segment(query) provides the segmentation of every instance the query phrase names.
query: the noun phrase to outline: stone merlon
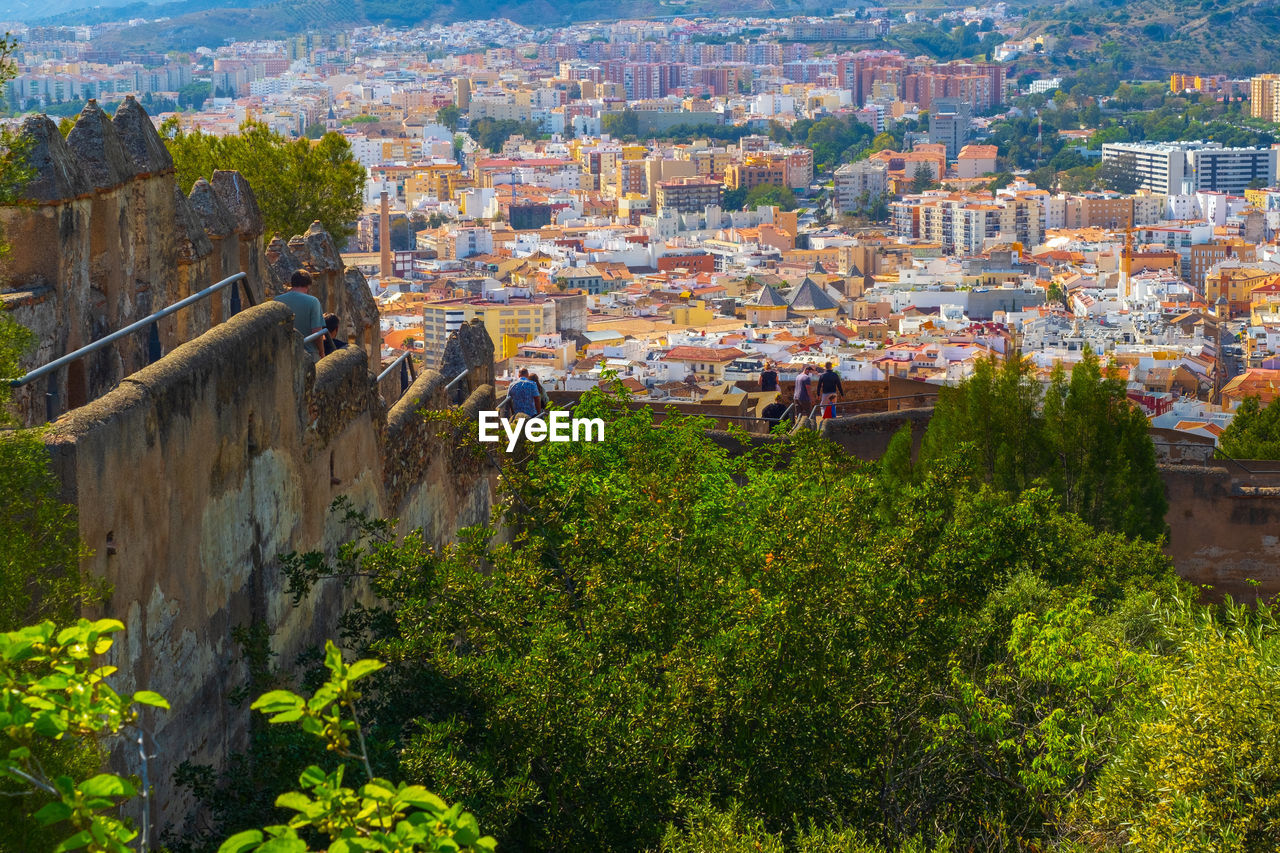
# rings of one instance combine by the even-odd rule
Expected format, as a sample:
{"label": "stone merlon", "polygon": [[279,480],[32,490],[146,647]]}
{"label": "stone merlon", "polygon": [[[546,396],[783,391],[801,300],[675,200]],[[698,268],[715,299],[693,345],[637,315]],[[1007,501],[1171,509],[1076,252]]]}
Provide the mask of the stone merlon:
{"label": "stone merlon", "polygon": [[179,256],[183,261],[193,262],[208,256],[213,252],[212,243],[205,231],[199,215],[193,208],[187,198],[175,183],[173,190],[175,198],[174,207]]}
{"label": "stone merlon", "polygon": [[18,145],[24,148],[28,164],[34,175],[23,191],[23,198],[43,204],[61,202],[84,196],[91,191],[90,182],[81,168],[76,157],[68,146],[56,124],[47,115],[33,115],[23,119]]}
{"label": "stone merlon", "polygon": [[310,227],[305,234],[296,236],[289,240],[288,246],[290,250],[304,265],[315,271],[335,271],[345,268],[340,253],[333,239],[317,220]]}
{"label": "stone merlon", "polygon": [[210,237],[218,238],[228,236],[236,231],[233,215],[227,209],[209,182],[202,178],[196,181],[189,196],[189,203],[201,221],[205,230]]}
{"label": "stone merlon", "polygon": [[113,188],[133,178],[134,170],[130,156],[125,150],[111,120],[94,100],[89,100],[66,138],[67,145],[78,158],[80,166],[93,189],[104,190]]}
{"label": "stone merlon", "polygon": [[212,176],[211,185],[218,198],[231,216],[236,234],[257,236],[263,232],[263,219],[254,193],[248,182],[238,171],[226,170],[215,170]]}
{"label": "stone merlon", "polygon": [[113,119],[113,124],[123,147],[130,157],[135,175],[161,174],[175,169],[172,157],[147,113],[130,94],[117,110]]}

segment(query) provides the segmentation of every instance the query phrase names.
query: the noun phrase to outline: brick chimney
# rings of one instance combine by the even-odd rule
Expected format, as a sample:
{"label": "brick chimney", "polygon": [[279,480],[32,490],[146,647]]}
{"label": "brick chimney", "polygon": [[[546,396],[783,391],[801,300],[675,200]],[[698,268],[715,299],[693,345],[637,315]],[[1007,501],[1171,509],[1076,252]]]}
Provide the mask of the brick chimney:
{"label": "brick chimney", "polygon": [[380,268],[380,276],[384,282],[393,275],[390,220],[388,194],[384,189],[381,194],[379,242],[381,251]]}

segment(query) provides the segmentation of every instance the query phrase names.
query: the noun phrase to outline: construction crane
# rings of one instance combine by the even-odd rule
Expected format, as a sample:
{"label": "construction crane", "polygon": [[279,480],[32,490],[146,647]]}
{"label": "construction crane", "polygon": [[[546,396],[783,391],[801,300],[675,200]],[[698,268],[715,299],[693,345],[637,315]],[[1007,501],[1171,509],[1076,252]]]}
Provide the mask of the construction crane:
{"label": "construction crane", "polygon": [[1135,227],[1127,227],[1115,230],[1124,232],[1124,241],[1120,263],[1122,297],[1127,306],[1131,294],[1131,285],[1133,246],[1133,234],[1143,229]]}

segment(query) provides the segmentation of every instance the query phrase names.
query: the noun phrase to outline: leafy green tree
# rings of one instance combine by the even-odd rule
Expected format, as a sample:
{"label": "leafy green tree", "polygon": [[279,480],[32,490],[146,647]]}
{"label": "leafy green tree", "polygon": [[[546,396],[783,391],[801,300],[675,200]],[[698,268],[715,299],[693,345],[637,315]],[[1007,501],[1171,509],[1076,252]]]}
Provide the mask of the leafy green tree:
{"label": "leafy green tree", "polygon": [[546,136],[537,123],[504,119],[498,120],[485,117],[471,122],[469,133],[481,146],[493,152],[499,151],[511,136],[519,134],[528,139],[536,139]]}
{"label": "leafy green tree", "polygon": [[[29,815],[63,839],[54,850],[86,849],[91,853],[129,853],[136,838],[143,849],[151,849],[148,792],[120,774],[98,773],[85,779],[49,774],[38,757],[44,744],[72,739],[131,737],[138,731],[144,707],[168,710],[167,700],[150,690],[121,696],[105,680],[115,671],[100,660],[113,646],[112,635],[125,629],[117,620],[80,621],[60,630],[50,621],[0,635],[0,716],[13,746],[0,761],[0,777],[20,783]],[[365,659],[348,665],[330,641],[323,662],[330,675],[309,698],[284,690],[268,691],[253,704],[276,724],[297,723],[303,732],[321,740],[332,755],[362,764],[368,781],[357,789],[344,784],[346,762],[328,772],[312,764],[299,777],[300,790],[281,793],[276,807],[294,812],[288,822],[238,833],[221,844],[219,853],[304,853],[312,849],[307,839],[318,835],[329,840],[323,848],[333,853],[352,851],[493,851],[493,839],[481,836],[475,819],[456,805],[452,807],[421,787],[393,783],[374,775],[357,715],[358,681],[383,667],[379,661]],[[144,798],[139,828],[119,818],[118,807],[140,794]]]}
{"label": "leafy green tree", "polygon": [[638,116],[635,111],[628,109],[618,112],[605,114],[602,118],[602,131],[615,138],[633,138],[638,135],[639,127]]}
{"label": "leafy green tree", "polygon": [[1144,415],[1126,400],[1123,382],[1104,376],[1096,356],[1088,352],[1074,368],[1069,382],[1059,366],[1046,392],[1035,378],[1032,366],[1015,350],[999,365],[991,358],[978,363],[972,376],[956,388],[943,388],[921,450],[926,460],[946,458],[962,445],[970,449],[974,475],[999,489],[1016,493],[1042,482],[1052,487],[1063,508],[1099,528],[1158,541],[1166,534],[1164,519],[1167,505]]}
{"label": "leafy green tree", "polygon": [[187,193],[198,178],[210,178],[214,169],[237,169],[252,186],[263,216],[266,233],[288,237],[305,232],[315,220],[320,222],[340,246],[355,232],[354,224],[360,213],[366,173],[363,166],[355,160],[348,142],[338,133],[325,133],[316,143],[308,139],[288,140],[262,123],[246,122],[235,136],[218,137],[196,130],[186,133],[175,118],[164,123],[160,129],[174,160],[179,186]]}
{"label": "leafy green tree", "polygon": [[1237,459],[1280,459],[1280,398],[1263,407],[1258,397],[1247,397],[1238,407],[1232,420],[1221,436],[1219,446],[1224,455]]}
{"label": "leafy green tree", "polygon": [[912,179],[910,186],[911,192],[918,193],[924,192],[937,186],[934,173],[932,167],[927,164],[922,164],[916,171]]}
{"label": "leafy green tree", "polygon": [[1273,710],[1280,699],[1280,630],[1273,608],[1264,602],[1251,609],[1228,604],[1220,613],[1182,601],[1172,601],[1160,611],[1152,646],[1162,652],[1157,662],[1161,671],[1145,700],[1131,715],[1134,732],[1120,742],[1092,789],[1073,802],[1069,818],[1081,847],[1159,851],[1262,851],[1280,846],[1280,762],[1280,728]]}
{"label": "leafy green tree", "polygon": [[439,123],[446,127],[452,132],[456,132],[463,112],[456,106],[451,104],[440,108],[437,112],[436,119]]}
{"label": "leafy green tree", "polygon": [[744,187],[739,187],[734,189],[725,189],[722,195],[722,209],[729,211],[742,210],[746,204],[748,190]]}
{"label": "leafy green tree", "polygon": [[[643,850],[662,844],[662,825],[693,826],[691,802],[724,811],[740,805],[748,837],[764,832],[798,848],[810,822],[837,836],[842,826],[864,827],[897,843],[938,826],[955,827],[959,842],[985,846],[996,837],[988,818],[993,803],[1019,827],[1037,814],[1014,783],[987,782],[983,796],[950,795],[954,766],[939,764],[936,721],[951,708],[952,656],[971,668],[997,659],[1022,608],[1038,613],[1061,587],[1086,590],[1104,613],[1133,586],[1158,587],[1170,577],[1167,560],[1154,545],[1096,532],[1058,508],[1052,492],[1036,487],[1016,495],[975,485],[954,459],[900,472],[892,483],[813,434],[798,435],[785,458],[765,449],[734,458],[709,440],[700,421],[670,417],[654,430],[652,416],[592,391],[574,412],[607,419],[606,441],[530,447],[504,472],[514,543],[500,546],[480,529],[443,554],[425,546],[420,533],[395,542],[390,521],[371,525],[333,561],[320,554],[290,557],[283,568],[296,589],[366,576],[381,602],[352,612],[346,623],[390,664],[377,692],[393,698],[375,714],[406,779],[468,803],[505,846],[531,850],[571,840],[574,849]],[[1012,596],[1010,584],[1042,590],[1037,596]],[[462,458],[484,458],[478,444]]]}
{"label": "leafy green tree", "polygon": [[776,206],[785,211],[790,211],[796,209],[797,201],[793,191],[787,187],[769,184],[755,186],[747,193],[742,206],[746,209],[753,210],[759,207]]}
{"label": "leafy green tree", "polygon": [[194,110],[200,110],[205,102],[212,94],[212,87],[209,81],[195,81],[179,89],[177,103],[179,107],[189,107]]}

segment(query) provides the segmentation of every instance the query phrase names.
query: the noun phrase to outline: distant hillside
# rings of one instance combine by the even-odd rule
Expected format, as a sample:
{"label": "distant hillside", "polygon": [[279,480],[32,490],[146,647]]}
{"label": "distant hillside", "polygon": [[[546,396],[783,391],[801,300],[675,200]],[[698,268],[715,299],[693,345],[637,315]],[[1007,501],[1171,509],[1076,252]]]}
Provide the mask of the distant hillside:
{"label": "distant hillside", "polygon": [[1275,70],[1280,66],[1280,0],[1070,0],[1057,6],[1033,10],[1028,21],[1028,34],[1046,33],[1059,38],[1059,50],[1068,49],[1078,55],[1096,51],[1119,69],[1136,77],[1157,77],[1173,71],[1240,76]]}
{"label": "distant hillside", "polygon": [[[55,10],[63,13],[41,19],[43,23],[71,24],[143,17],[169,17],[164,21],[139,26],[105,36],[103,43],[162,49],[189,49],[220,44],[225,38],[273,38],[310,30],[376,24],[402,26],[470,20],[504,18],[532,26],[629,17],[706,16],[767,14],[777,16],[830,10],[833,0],[616,0],[605,5],[596,0],[438,0],[429,4],[407,0],[279,0],[258,5],[250,0],[188,0],[150,5],[136,2],[73,12],[58,9],[84,0],[53,0]],[[0,18],[4,15],[4,4],[0,4]]]}

